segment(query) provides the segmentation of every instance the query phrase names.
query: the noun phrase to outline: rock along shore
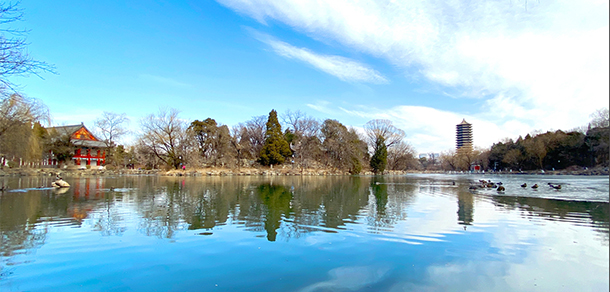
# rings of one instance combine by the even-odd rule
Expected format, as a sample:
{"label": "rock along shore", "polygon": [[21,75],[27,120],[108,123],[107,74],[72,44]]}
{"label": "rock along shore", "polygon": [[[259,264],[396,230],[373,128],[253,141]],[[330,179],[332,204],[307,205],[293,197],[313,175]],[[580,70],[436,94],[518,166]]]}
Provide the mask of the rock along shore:
{"label": "rock along shore", "polygon": [[[215,168],[209,168],[185,170],[168,170],[170,171],[156,169],[152,170],[130,169],[119,169],[115,170],[101,169],[74,169],[70,168],[66,169],[50,168],[13,168],[0,170],[0,176],[54,176],[58,174],[71,177],[78,176],[106,176],[129,175],[146,175],[169,176],[324,176],[349,175],[349,173],[330,169],[313,169],[279,168],[274,169],[268,168],[243,168],[237,169]],[[388,174],[403,174],[408,172],[391,172]],[[372,175],[372,173],[368,172],[363,175]]]}
{"label": "rock along shore", "polygon": [[[119,169],[114,170],[104,169],[80,169],[69,168],[65,169],[53,168],[10,168],[0,169],[0,177],[5,176],[54,176],[59,173],[63,176],[100,176],[135,175],[176,176],[282,176],[326,176],[351,175],[347,172],[329,169],[305,169],[289,168],[243,168],[237,169],[215,168],[210,168],[179,170],[167,170]],[[572,167],[564,170],[548,171],[543,172],[537,171],[515,172],[496,172],[496,174],[516,174],[567,175],[609,175],[608,167],[584,168],[576,168]],[[448,173],[444,171],[416,171],[387,171],[384,175],[401,175],[411,173],[415,173],[419,174],[426,173]],[[373,175],[373,172],[365,172],[360,175]],[[488,172],[484,174],[493,174]]]}

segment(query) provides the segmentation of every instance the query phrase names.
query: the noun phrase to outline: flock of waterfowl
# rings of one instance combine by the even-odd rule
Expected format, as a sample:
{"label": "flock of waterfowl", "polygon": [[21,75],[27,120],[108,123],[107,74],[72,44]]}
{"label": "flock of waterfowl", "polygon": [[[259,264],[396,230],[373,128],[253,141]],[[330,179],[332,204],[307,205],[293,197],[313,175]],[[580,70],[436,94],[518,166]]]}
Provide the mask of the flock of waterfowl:
{"label": "flock of waterfowl", "polygon": [[[563,187],[559,184],[548,183],[548,186],[551,188],[559,190]],[[534,185],[530,187],[533,189],[537,189],[539,187],[538,184],[534,184]],[[525,183],[521,185],[522,188],[526,188],[527,186],[527,184]]]}
{"label": "flock of waterfowl", "polygon": [[[487,189],[495,189],[499,192],[503,192],[507,189],[503,186],[502,182],[496,182],[498,183],[493,182],[490,180],[479,180],[479,184],[471,184],[469,188],[470,190]],[[548,183],[549,187],[554,189],[559,190],[562,188],[561,184]],[[534,184],[534,185],[530,187],[535,190],[539,188],[538,184]],[[522,188],[526,188],[528,187],[527,183],[523,183],[521,186]]]}

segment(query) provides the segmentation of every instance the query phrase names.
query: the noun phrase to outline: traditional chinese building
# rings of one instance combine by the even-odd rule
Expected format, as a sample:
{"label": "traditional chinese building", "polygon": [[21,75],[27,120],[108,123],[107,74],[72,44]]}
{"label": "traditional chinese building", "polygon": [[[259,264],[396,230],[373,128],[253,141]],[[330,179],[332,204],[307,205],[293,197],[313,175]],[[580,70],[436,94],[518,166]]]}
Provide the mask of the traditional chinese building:
{"label": "traditional chinese building", "polygon": [[[54,127],[48,128],[47,131],[61,136],[70,136],[70,141],[75,147],[74,154],[71,161],[76,165],[81,166],[101,166],[105,165],[106,159],[106,144],[97,138],[82,124],[78,125],[74,125]],[[57,162],[51,152],[48,163],[51,165],[57,165]]]}

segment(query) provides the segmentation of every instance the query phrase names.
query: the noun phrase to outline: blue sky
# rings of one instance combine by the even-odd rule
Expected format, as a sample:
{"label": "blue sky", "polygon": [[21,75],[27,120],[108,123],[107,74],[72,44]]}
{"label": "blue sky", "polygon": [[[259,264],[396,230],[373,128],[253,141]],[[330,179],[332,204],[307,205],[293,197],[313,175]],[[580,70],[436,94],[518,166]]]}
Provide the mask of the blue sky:
{"label": "blue sky", "polygon": [[300,110],[318,119],[332,118],[350,126],[361,127],[369,120],[379,118],[389,119],[406,132],[408,141],[420,152],[440,152],[454,148],[455,126],[464,118],[473,125],[475,145],[485,147],[506,137],[514,138],[538,130],[571,129],[586,124],[595,110],[609,105],[609,60],[608,1],[341,1],[251,0],[188,1],[47,1],[23,0],[20,5],[25,14],[24,20],[12,26],[29,29],[29,52],[35,59],[56,65],[58,74],[12,78],[27,95],[41,99],[51,110],[54,125],[84,123],[92,129],[93,121],[104,111],[126,113],[131,119],[131,128],[137,129],[139,119],[164,107],[177,108],[185,121],[210,117],[231,126],[275,109],[281,114],[287,110]]}

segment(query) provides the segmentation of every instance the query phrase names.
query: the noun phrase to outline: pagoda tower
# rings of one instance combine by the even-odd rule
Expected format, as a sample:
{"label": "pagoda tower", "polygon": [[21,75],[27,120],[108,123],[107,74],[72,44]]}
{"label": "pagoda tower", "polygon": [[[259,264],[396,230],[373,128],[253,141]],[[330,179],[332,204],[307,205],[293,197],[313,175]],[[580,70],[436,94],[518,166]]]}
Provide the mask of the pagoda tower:
{"label": "pagoda tower", "polygon": [[461,148],[468,149],[472,149],[473,134],[472,133],[472,124],[466,122],[464,118],[461,123],[456,126],[456,147],[459,151]]}

